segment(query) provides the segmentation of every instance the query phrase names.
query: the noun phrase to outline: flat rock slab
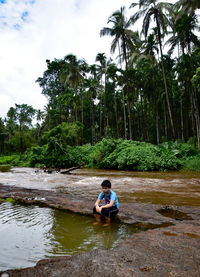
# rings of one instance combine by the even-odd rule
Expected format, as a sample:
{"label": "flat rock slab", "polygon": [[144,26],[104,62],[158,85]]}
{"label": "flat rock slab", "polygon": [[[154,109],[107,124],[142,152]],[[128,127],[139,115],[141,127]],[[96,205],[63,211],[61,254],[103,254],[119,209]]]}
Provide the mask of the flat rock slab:
{"label": "flat rock slab", "polygon": [[[46,206],[53,208],[60,209],[85,215],[92,216],[92,211],[94,203],[96,199],[91,200],[84,198],[78,198],[72,194],[69,194],[65,192],[57,192],[45,190],[30,189],[13,186],[9,186],[0,184],[0,198],[12,198],[20,202],[27,204],[36,204]],[[165,206],[157,205],[149,203],[120,203],[120,211],[118,217],[121,222],[129,224],[139,223],[150,224],[167,224],[165,223],[173,224],[177,222],[177,218],[170,217],[161,215],[158,211],[165,208]],[[200,207],[172,207],[172,205],[170,209],[184,212],[188,214],[191,220],[200,220]]]}
{"label": "flat rock slab", "polygon": [[[166,277],[170,276],[183,277],[200,277],[200,207],[181,207],[154,205],[150,203],[131,203],[127,204],[123,203],[120,206],[119,218],[122,222],[132,224],[137,223],[158,225],[154,227],[162,227],[173,223],[173,226],[145,231],[132,235],[118,246],[112,250],[98,249],[71,256],[58,257],[54,259],[50,259],[39,261],[34,267],[16,270],[8,270],[0,273],[0,277],[56,277],[54,276],[64,277],[71,276],[76,277],[93,276],[102,275],[106,277],[113,276],[127,277],[132,276],[140,277],[147,276]],[[77,198],[70,194],[61,192],[56,192],[44,190],[28,189],[4,185],[0,185],[0,198],[13,198],[20,202],[28,204],[37,204],[73,212],[85,215],[92,216],[92,209],[95,200]]]}
{"label": "flat rock slab", "polygon": [[200,226],[179,223],[175,226],[166,228],[162,228],[134,234],[124,241],[117,247],[112,250],[99,249],[79,254],[73,256],[59,257],[55,259],[43,260],[37,263],[35,267],[18,270],[10,270],[0,273],[2,277],[56,277],[54,276],[64,277],[71,276],[76,277],[97,276],[101,275],[107,277],[111,276],[128,277],[141,277],[145,276],[158,277],[169,277],[173,276],[180,277],[199,277],[200,275]]}

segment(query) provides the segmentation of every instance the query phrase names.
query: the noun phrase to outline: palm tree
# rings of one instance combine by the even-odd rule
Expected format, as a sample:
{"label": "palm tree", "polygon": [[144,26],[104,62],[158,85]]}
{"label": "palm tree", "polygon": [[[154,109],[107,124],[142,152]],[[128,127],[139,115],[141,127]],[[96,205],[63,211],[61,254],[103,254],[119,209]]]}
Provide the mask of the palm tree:
{"label": "palm tree", "polygon": [[[119,132],[119,124],[117,102],[117,95],[116,88],[118,81],[118,77],[117,73],[119,70],[119,68],[114,63],[110,63],[107,68],[107,73],[108,79],[112,81],[113,91],[112,96],[113,94],[114,100],[114,108],[115,118],[115,122],[117,137],[118,138],[120,137]],[[113,106],[113,103],[112,104]]]}
{"label": "palm tree", "polygon": [[[95,61],[100,63],[100,66],[98,66],[98,73],[99,77],[101,80],[101,89],[102,87],[100,94],[99,99],[100,97],[100,115],[99,119],[100,133],[100,139],[102,136],[102,112],[103,114],[102,107],[102,103],[104,102],[104,112],[104,113],[106,117],[106,72],[107,62],[107,58],[105,54],[106,53],[99,53],[96,55],[96,59]],[[104,92],[103,91],[103,82],[104,84]],[[104,101],[102,95],[104,94]],[[106,121],[106,125],[107,123],[107,119]],[[104,127],[105,130],[105,126]]]}
{"label": "palm tree", "polygon": [[190,15],[194,14],[194,13],[196,9],[200,9],[200,1],[198,0],[179,0],[175,3],[175,7],[178,8],[180,16],[181,15],[185,13],[190,14]]}
{"label": "palm tree", "polygon": [[[131,21],[126,18],[125,13],[125,8],[124,6],[119,9],[113,13],[109,18],[108,20],[108,24],[111,23],[113,28],[105,27],[100,31],[100,36],[111,35],[109,36],[114,37],[114,38],[111,44],[111,53],[114,53],[118,45],[119,53],[119,55],[121,67],[122,67],[122,61],[124,61],[125,63],[126,79],[126,85],[128,100],[129,98],[129,83],[127,71],[128,71],[128,61],[129,57],[128,54],[129,50],[133,50],[133,44],[131,38],[133,34],[132,30],[130,29],[131,23]],[[128,109],[129,127],[130,139],[132,139],[131,119],[130,104],[128,101]],[[123,101],[124,117],[124,125],[125,139],[127,139],[126,115],[125,108],[125,101]],[[122,56],[122,60],[121,59]]]}
{"label": "palm tree", "polygon": [[97,74],[97,69],[95,64],[90,66],[90,71],[92,76],[86,79],[85,80],[85,85],[87,88],[87,97],[89,104],[89,111],[88,111],[90,115],[89,117],[91,132],[91,143],[93,146],[96,142],[95,125],[95,107],[94,103],[97,96],[98,85]]}
{"label": "palm tree", "polygon": [[62,72],[61,75],[61,81],[64,85],[65,87],[68,85],[72,85],[70,86],[74,89],[75,97],[74,103],[75,109],[75,121],[79,120],[78,119],[78,98],[77,100],[79,86],[83,79],[83,73],[81,67],[84,63],[85,62],[81,60],[77,60],[76,56],[71,54],[68,54],[64,59],[66,63],[65,68]]}
{"label": "palm tree", "polygon": [[[194,111],[198,111],[198,105],[197,105],[195,100],[197,96],[195,90],[192,88],[190,78],[188,79],[190,73],[194,71],[194,68],[191,55],[192,53],[192,47],[199,44],[198,38],[197,37],[194,32],[199,30],[197,16],[194,12],[190,15],[189,15],[185,13],[180,16],[178,16],[173,25],[173,36],[169,39],[167,43],[171,44],[171,52],[175,47],[176,45],[180,45],[183,56],[182,57],[184,60],[184,56],[186,54],[190,55],[188,60],[190,61],[186,70],[186,67],[184,70],[188,71],[185,77],[183,78],[182,83],[185,89],[184,94],[182,94],[181,101],[181,106],[182,108],[183,96],[187,97],[187,94],[190,101],[186,100],[185,101],[185,105],[191,104],[191,109],[193,118],[195,118],[196,122],[196,127],[198,131],[199,113]],[[193,135],[195,133],[194,129],[193,131]],[[181,107],[181,111],[182,113],[182,109]]]}
{"label": "palm tree", "polygon": [[134,6],[139,5],[139,11],[134,14],[131,18],[132,23],[134,24],[140,17],[144,16],[142,30],[146,38],[148,33],[151,20],[152,16],[154,20],[157,28],[157,36],[160,52],[161,58],[161,62],[163,75],[165,91],[166,99],[170,120],[172,131],[173,139],[175,136],[174,123],[173,121],[170,102],[169,100],[169,96],[165,70],[163,57],[162,40],[163,35],[167,32],[167,27],[170,26],[168,18],[165,12],[169,12],[171,8],[172,4],[168,3],[160,2],[157,1],[159,0],[139,0],[139,3],[132,3],[130,7],[131,8],[136,7]]}
{"label": "palm tree", "polygon": [[115,11],[109,18],[108,20],[108,24],[111,23],[113,24],[113,28],[105,27],[100,31],[100,36],[111,35],[109,36],[114,37],[114,38],[111,44],[111,53],[115,53],[116,48],[118,47],[119,49],[119,54],[120,58],[122,56],[123,61],[125,61],[125,65],[127,68],[128,64],[128,56],[127,52],[129,49],[133,49],[133,46],[131,38],[133,34],[132,30],[130,29],[131,23],[132,25],[131,21],[126,18],[125,13],[125,6],[124,6],[120,8],[120,10]]}
{"label": "palm tree", "polygon": [[156,124],[156,130],[157,144],[161,143],[160,142],[159,122],[159,114],[158,109],[159,111],[160,98],[158,92],[158,80],[156,67],[157,65],[156,55],[159,52],[156,40],[155,27],[154,32],[155,33],[150,34],[144,42],[143,47],[144,51],[143,52],[143,57],[149,62],[150,68],[149,68],[152,72],[152,86],[154,91],[154,95],[150,95],[150,96],[152,99],[153,106],[154,108]]}
{"label": "palm tree", "polygon": [[184,14],[176,20],[175,21],[172,25],[173,30],[173,34],[171,38],[166,42],[171,45],[170,53],[174,50],[175,46],[180,45],[182,53],[185,54],[185,49],[186,49],[188,54],[191,54],[191,50],[192,44],[197,46],[198,42],[198,39],[194,32],[199,30],[197,15],[194,14],[190,16],[186,14]]}

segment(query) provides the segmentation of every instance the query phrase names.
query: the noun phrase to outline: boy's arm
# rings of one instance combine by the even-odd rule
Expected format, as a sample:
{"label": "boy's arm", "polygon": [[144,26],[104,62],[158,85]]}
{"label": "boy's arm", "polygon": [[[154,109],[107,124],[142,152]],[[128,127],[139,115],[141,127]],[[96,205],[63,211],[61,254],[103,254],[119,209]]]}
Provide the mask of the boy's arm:
{"label": "boy's arm", "polygon": [[110,203],[100,207],[100,211],[101,210],[104,208],[109,208],[113,206],[115,201],[113,200],[111,200]]}
{"label": "boy's arm", "polygon": [[101,213],[101,209],[100,209],[99,205],[101,201],[100,199],[97,199],[95,203],[96,211],[100,213]]}
{"label": "boy's arm", "polygon": [[100,199],[97,199],[95,203],[95,207],[99,206],[99,205],[101,201]]}

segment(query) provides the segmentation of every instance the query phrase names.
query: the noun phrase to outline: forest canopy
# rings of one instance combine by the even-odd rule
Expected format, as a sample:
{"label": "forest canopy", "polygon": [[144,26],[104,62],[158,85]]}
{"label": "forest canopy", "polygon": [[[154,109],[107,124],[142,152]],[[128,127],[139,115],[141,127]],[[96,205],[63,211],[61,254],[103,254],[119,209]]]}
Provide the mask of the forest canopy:
{"label": "forest canopy", "polygon": [[[100,36],[109,36],[113,39],[110,46],[111,56],[107,57],[104,53],[97,53],[95,64],[88,64],[85,59],[80,59],[74,54],[68,54],[62,59],[46,60],[47,67],[42,76],[36,80],[47,99],[48,103],[42,112],[26,104],[17,104],[9,109],[6,118],[0,118],[0,155],[7,155],[23,153],[35,156],[29,165],[44,164],[65,167],[84,161],[84,154],[87,164],[107,168],[143,170],[151,170],[168,169],[167,165],[158,167],[159,159],[167,148],[163,144],[170,141],[174,145],[178,142],[184,145],[188,141],[196,155],[200,154],[193,149],[200,149],[200,40],[198,36],[200,28],[198,12],[200,7],[199,0],[188,1],[180,0],[173,4],[166,1],[148,0],[140,0],[128,7],[123,6],[112,13],[100,31]],[[112,153],[106,152],[105,156],[96,150],[102,144],[110,140],[115,144]],[[168,149],[168,154],[171,158],[172,168],[177,169],[183,165],[172,150]],[[138,19],[142,20],[141,31],[136,30]],[[142,166],[142,156],[150,160]],[[35,157],[44,155],[45,160]],[[137,166],[136,157],[140,160]],[[131,16],[127,17],[128,9]],[[126,162],[123,157],[129,157]],[[76,151],[80,152],[77,158]]]}

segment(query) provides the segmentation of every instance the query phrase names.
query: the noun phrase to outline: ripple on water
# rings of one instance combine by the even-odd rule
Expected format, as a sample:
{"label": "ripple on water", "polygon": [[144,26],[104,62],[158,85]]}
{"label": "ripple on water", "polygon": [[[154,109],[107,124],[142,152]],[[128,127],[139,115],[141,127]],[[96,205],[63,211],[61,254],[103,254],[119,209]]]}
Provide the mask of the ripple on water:
{"label": "ripple on water", "polygon": [[138,227],[122,224],[114,223],[106,229],[101,223],[98,227],[93,225],[94,220],[93,218],[51,209],[34,206],[24,206],[7,202],[0,204],[0,261],[0,270],[16,267],[16,268],[32,266],[39,260],[60,255],[69,255],[78,253],[92,249],[101,247],[112,248],[129,235],[139,231]]}

